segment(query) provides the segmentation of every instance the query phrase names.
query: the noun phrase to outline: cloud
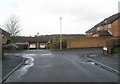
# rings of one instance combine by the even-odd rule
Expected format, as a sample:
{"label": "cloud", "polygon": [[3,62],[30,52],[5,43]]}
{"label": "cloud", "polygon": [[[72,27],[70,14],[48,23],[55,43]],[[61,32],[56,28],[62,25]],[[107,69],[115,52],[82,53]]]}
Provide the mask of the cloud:
{"label": "cloud", "polygon": [[83,33],[105,18],[106,18],[115,13],[116,13],[118,8],[117,9],[118,0],[89,0],[91,1],[85,0],[4,0],[0,1],[0,6],[1,12],[0,16],[5,17],[5,18],[2,18],[2,21],[7,17],[11,14],[15,14],[19,16],[20,17],[22,26],[21,26],[23,31],[23,35],[33,35],[39,32],[42,34],[48,34],[59,33],[59,17],[63,17],[62,21],[63,33]]}

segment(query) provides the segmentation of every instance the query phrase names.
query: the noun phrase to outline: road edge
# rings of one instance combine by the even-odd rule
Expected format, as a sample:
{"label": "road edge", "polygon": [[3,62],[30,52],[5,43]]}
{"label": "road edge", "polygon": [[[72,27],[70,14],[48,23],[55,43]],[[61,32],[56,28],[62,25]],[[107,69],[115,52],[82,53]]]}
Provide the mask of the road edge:
{"label": "road edge", "polygon": [[90,61],[95,63],[95,65],[99,66],[104,69],[109,71],[117,75],[120,75],[120,72],[119,71],[112,68],[108,66],[94,60],[90,58],[85,54],[85,58],[89,60]]}
{"label": "road edge", "polygon": [[25,57],[21,57],[23,58],[21,63],[20,63],[13,69],[6,75],[5,76],[4,78],[3,76],[2,83],[15,71],[25,62],[26,58]]}

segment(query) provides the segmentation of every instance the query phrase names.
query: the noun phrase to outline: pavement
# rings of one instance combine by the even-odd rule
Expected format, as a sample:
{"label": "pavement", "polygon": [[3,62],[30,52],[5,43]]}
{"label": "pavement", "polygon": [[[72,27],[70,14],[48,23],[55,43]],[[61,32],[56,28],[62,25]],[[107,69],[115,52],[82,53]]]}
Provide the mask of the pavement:
{"label": "pavement", "polygon": [[23,57],[12,55],[13,56],[8,55],[4,55],[4,58],[2,62],[2,78],[3,80],[7,78],[5,77],[7,77],[11,74],[9,73],[12,73],[15,68],[18,67],[19,64],[23,61]]}
{"label": "pavement", "polygon": [[[119,59],[119,54],[106,55],[102,53],[97,54],[99,53],[89,53],[88,55],[87,53],[87,58],[90,60],[99,64],[102,66],[103,64],[104,67],[108,67],[104,69],[112,70],[113,70],[119,74],[120,74],[119,70],[120,70],[119,66],[119,62],[120,58]],[[108,69],[108,68],[109,68],[110,69]]]}

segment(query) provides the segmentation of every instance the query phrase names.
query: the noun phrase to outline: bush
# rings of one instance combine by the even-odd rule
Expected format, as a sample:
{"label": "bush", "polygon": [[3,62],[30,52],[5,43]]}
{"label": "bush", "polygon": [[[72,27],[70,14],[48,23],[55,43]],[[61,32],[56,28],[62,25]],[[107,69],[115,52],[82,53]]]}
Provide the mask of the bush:
{"label": "bush", "polygon": [[14,44],[6,44],[8,45],[4,45],[3,48],[5,50],[16,50],[16,48]]}
{"label": "bush", "polygon": [[5,50],[21,50],[28,49],[28,45],[26,44],[6,44],[8,45],[4,45],[3,48]]}
{"label": "bush", "polygon": [[116,47],[120,47],[120,39],[111,39],[113,40],[108,40],[106,43],[106,47],[111,47],[112,48]]}
{"label": "bush", "polygon": [[115,53],[119,53],[120,51],[120,39],[110,39],[112,40],[108,40],[106,43],[106,47],[110,49],[111,49],[111,53],[114,54]]}
{"label": "bush", "polygon": [[48,47],[50,48],[48,49],[59,49],[59,42],[53,42],[51,43],[50,43]]}
{"label": "bush", "polygon": [[[53,42],[49,44],[48,47],[50,49],[60,49],[60,42],[58,41],[51,41]],[[67,47],[67,43],[66,40],[63,40],[62,43],[62,49],[65,49]]]}
{"label": "bush", "polygon": [[17,47],[16,50],[23,50],[28,49],[28,45],[26,44],[16,44]]}
{"label": "bush", "polygon": [[114,47],[112,50],[113,53],[120,53],[120,47]]}

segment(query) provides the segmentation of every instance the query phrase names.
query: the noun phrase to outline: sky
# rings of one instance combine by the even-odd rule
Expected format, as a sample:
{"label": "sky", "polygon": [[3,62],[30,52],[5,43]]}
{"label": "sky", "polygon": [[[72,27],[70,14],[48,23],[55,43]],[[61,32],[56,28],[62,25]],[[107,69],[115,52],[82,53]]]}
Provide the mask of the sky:
{"label": "sky", "polygon": [[117,13],[118,11],[118,4],[119,0],[0,0],[0,28],[4,29],[4,24],[7,22],[8,18],[12,15],[16,15],[19,17],[20,21],[20,27],[21,31],[20,35],[23,36],[33,36],[39,33],[39,35],[43,35],[58,34],[60,33],[60,17],[62,17],[62,21],[61,19],[62,25],[62,34],[85,34],[85,32],[101,21],[110,16]]}

